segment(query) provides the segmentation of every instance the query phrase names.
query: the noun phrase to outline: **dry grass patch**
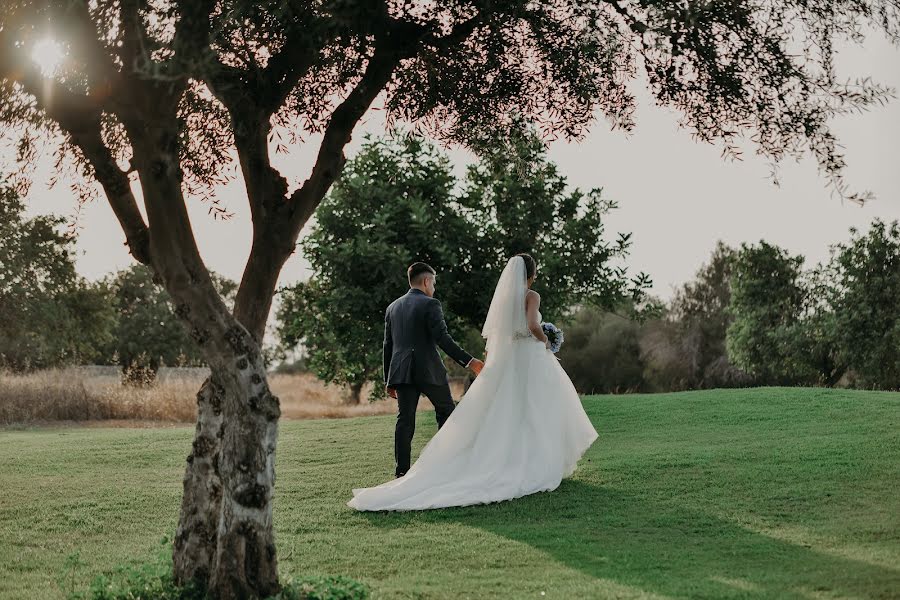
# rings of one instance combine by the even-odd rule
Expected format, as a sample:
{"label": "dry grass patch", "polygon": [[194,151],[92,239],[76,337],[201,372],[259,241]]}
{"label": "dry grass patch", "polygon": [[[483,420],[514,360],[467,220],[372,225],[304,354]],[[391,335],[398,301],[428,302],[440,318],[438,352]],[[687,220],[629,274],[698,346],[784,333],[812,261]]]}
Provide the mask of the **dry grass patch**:
{"label": "dry grass patch", "polygon": [[168,380],[164,383],[144,388],[124,387],[117,377],[93,375],[80,369],[51,370],[19,375],[6,373],[0,374],[0,423],[26,423],[46,421],[141,420],[152,421],[187,422],[194,420],[196,415],[196,392],[199,385],[189,378]]}
{"label": "dry grass patch", "polygon": [[[118,375],[100,374],[89,369],[72,368],[43,371],[24,375],[0,372],[0,424],[69,423],[90,424],[100,422],[106,426],[153,426],[162,424],[195,422],[196,417],[196,394],[204,378],[202,371],[188,371],[181,375],[162,378],[152,386],[140,388],[122,386]],[[269,380],[272,390],[281,399],[282,417],[289,419],[338,418],[382,414],[393,414],[396,410],[394,401],[367,402],[368,389],[363,391],[363,403],[356,405],[346,404],[346,390],[338,386],[326,385],[311,374],[271,374]],[[462,394],[462,384],[455,384],[454,396],[457,400]],[[419,410],[431,410],[431,404],[423,399]]]}

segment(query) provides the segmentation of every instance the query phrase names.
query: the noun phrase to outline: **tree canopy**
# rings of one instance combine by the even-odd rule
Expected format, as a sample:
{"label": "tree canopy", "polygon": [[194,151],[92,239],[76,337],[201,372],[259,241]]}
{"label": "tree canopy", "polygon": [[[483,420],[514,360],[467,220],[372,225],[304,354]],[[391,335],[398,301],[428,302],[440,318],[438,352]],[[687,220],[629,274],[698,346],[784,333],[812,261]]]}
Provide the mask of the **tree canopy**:
{"label": "tree canopy", "polygon": [[[546,132],[578,137],[599,112],[615,127],[633,128],[634,98],[627,85],[643,72],[657,101],[680,111],[684,125],[703,141],[721,140],[725,152],[739,155],[741,140],[749,139],[760,153],[775,161],[810,150],[839,189],[843,162],[827,118],[884,101],[892,91],[868,80],[840,80],[833,61],[836,41],[861,42],[872,29],[900,40],[900,6],[889,0],[854,2],[794,1],[766,3],[619,1],[496,2],[455,0],[438,4],[382,0],[251,2],[244,0],[95,0],[10,0],[0,10],[0,121],[20,135],[20,159],[33,161],[42,130],[62,134],[62,153],[73,156],[110,191],[132,175],[117,166],[129,163],[131,137],[143,114],[153,112],[148,100],[170,99],[180,118],[177,143],[188,190],[199,193],[223,177],[222,165],[230,161],[228,149],[237,143],[248,188],[275,193],[293,207],[336,176],[342,146],[359,117],[380,92],[388,121],[410,121],[439,139],[479,145],[523,114]],[[321,133],[320,160],[306,184],[289,196],[286,181],[269,166],[265,141],[275,128],[295,138]],[[122,200],[118,212],[137,258],[144,258],[142,228]],[[59,65],[35,64],[34,47],[50,39],[59,46]],[[302,205],[279,216],[304,222],[310,207]],[[267,208],[251,197],[254,215]]]}
{"label": "tree canopy", "polygon": [[829,322],[842,358],[848,362],[858,386],[886,389],[900,389],[900,309],[897,302],[900,297],[900,225],[896,220],[888,224],[876,219],[867,232],[852,231],[851,241],[835,246],[828,272],[832,275],[829,288],[823,298],[833,317]]}
{"label": "tree canopy", "polygon": [[731,295],[729,310],[733,319],[727,330],[727,345],[729,357],[736,366],[766,381],[781,384],[794,383],[803,376],[803,365],[796,360],[799,356],[793,347],[798,338],[795,329],[799,326],[806,300],[806,291],[802,284],[801,268],[804,260],[802,256],[792,256],[782,248],[761,241],[755,245],[744,244],[732,260]]}
{"label": "tree canopy", "polygon": [[538,260],[538,277],[534,286],[542,295],[542,313],[547,320],[559,319],[578,304],[612,307],[624,302],[639,303],[650,280],[643,272],[629,277],[623,264],[630,243],[628,234],[620,234],[613,243],[606,240],[603,220],[615,205],[597,190],[570,190],[566,179],[548,159],[539,138],[526,132],[472,164],[464,181],[457,182],[448,158],[416,135],[368,140],[348,165],[317,213],[315,226],[300,244],[314,271],[310,280],[282,290],[278,332],[282,345],[289,349],[301,343],[309,355],[309,364],[324,380],[349,385],[357,399],[363,382],[380,380],[384,309],[407,289],[406,268],[415,261],[425,261],[438,271],[437,295],[457,336],[466,328],[480,332],[500,272],[511,255],[528,251]]}

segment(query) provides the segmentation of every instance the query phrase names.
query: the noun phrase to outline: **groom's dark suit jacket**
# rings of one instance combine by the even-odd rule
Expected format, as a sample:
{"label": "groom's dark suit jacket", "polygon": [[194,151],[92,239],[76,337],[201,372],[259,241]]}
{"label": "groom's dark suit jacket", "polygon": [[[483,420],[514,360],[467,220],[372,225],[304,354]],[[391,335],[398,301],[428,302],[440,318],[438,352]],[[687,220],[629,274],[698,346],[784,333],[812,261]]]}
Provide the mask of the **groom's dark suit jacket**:
{"label": "groom's dark suit jacket", "polygon": [[384,342],[383,346],[385,383],[390,386],[402,384],[421,384],[444,385],[448,383],[447,373],[437,349],[439,347],[461,366],[467,366],[473,357],[462,349],[449,335],[440,302],[417,289],[411,289],[407,294],[392,302],[386,311]]}

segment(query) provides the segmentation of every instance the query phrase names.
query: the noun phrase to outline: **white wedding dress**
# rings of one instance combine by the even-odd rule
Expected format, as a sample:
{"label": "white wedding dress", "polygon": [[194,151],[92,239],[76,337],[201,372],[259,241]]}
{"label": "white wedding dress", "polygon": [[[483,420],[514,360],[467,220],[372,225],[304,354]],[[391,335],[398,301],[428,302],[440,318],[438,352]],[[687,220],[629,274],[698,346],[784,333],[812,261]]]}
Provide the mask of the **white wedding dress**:
{"label": "white wedding dress", "polygon": [[508,263],[497,286],[483,331],[488,350],[485,366],[444,425],[425,447],[406,475],[372,488],[355,489],[347,506],[364,511],[393,510],[416,510],[497,502],[557,488],[562,479],[572,474],[579,459],[598,436],[586,414],[574,386],[554,355],[528,331],[525,315],[525,266],[522,257],[513,257]]}

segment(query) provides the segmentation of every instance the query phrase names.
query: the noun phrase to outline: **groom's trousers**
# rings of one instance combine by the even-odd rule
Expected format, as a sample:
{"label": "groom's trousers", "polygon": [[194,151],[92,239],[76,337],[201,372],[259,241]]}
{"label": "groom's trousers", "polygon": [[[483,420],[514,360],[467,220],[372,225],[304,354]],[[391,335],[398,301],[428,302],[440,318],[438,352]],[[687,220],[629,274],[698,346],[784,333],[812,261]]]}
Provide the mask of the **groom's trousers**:
{"label": "groom's trousers", "polygon": [[425,394],[434,406],[438,429],[442,426],[454,409],[454,405],[449,384],[440,385],[430,384],[396,384],[398,407],[398,413],[395,431],[395,456],[396,466],[395,475],[399,477],[407,472],[410,467],[411,457],[411,444],[415,429],[415,421],[417,405],[421,394]]}

